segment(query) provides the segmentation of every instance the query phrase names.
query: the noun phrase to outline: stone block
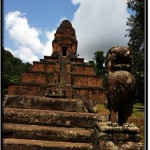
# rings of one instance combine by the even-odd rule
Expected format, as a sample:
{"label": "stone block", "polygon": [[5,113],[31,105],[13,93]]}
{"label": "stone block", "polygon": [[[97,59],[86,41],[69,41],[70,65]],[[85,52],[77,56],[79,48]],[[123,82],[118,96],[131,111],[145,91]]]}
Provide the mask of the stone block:
{"label": "stone block", "polygon": [[141,136],[140,137],[140,132],[139,128],[135,126],[132,124],[127,123],[122,126],[118,126],[118,124],[117,123],[105,122],[97,122],[96,126],[95,127],[93,139],[94,149],[101,150],[126,150],[126,149],[130,150],[134,150],[136,147],[137,149],[137,145],[141,145],[139,149],[139,150],[143,150],[144,148],[144,144],[140,142]]}

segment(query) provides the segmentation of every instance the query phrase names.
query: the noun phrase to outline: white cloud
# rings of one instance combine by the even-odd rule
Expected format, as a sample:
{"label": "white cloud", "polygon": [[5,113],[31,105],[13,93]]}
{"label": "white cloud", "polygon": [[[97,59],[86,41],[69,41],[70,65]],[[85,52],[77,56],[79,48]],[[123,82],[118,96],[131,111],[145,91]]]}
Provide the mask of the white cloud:
{"label": "white cloud", "polygon": [[[40,38],[40,34],[42,34],[42,33],[39,29],[32,27],[28,24],[28,20],[26,19],[25,14],[22,13],[18,11],[14,11],[16,12],[11,12],[7,14],[5,18],[6,24],[6,29],[7,29],[10,36],[16,43],[17,46],[16,47],[15,51],[13,51],[14,56],[19,58],[26,62],[26,61],[30,62],[35,61],[40,59],[38,58],[46,54],[50,54],[52,50],[51,46],[50,42],[51,44],[52,39],[48,37],[47,36],[48,40],[46,43],[41,43]],[[48,46],[50,46],[49,49],[48,48]],[[50,31],[49,34],[51,35]],[[48,52],[46,51],[48,50]]]}
{"label": "white cloud", "polygon": [[89,0],[72,0],[73,5],[80,4],[78,10],[75,12],[74,17],[72,21],[73,26],[76,30],[76,32],[78,43],[78,53],[81,55],[79,56],[84,58],[87,60],[91,60],[95,51],[102,50],[106,53],[112,46],[121,45],[127,46],[128,39],[124,37],[126,33],[126,29],[128,28],[126,25],[128,13],[127,14],[127,9],[126,0],[93,0],[95,1]]}
{"label": "white cloud", "polygon": [[[72,20],[72,24],[75,29],[78,42],[78,54],[86,60],[92,60],[95,51],[102,50],[106,53],[112,46],[121,45],[127,46],[128,38],[124,37],[126,33],[126,29],[128,28],[126,24],[128,15],[127,10],[126,0],[71,0],[74,5],[80,4],[78,8],[74,14],[74,18]],[[6,15],[5,19],[6,23],[6,27],[10,36],[17,44],[15,51],[13,51],[14,57],[18,57],[24,61],[28,61],[31,62],[39,59],[43,57],[43,55],[51,55],[52,51],[52,41],[54,38],[54,34],[57,30],[47,31],[43,32],[36,28],[30,26],[27,19],[24,14],[18,11],[14,11],[16,12],[11,12]],[[46,36],[47,40],[45,42],[41,42],[39,35]],[[61,21],[67,18],[62,16],[59,21],[58,27],[60,25],[60,21]]]}
{"label": "white cloud", "polygon": [[17,50],[17,56],[22,60],[27,61],[32,63],[32,61],[37,61],[40,59],[35,55],[34,55],[31,49],[27,47],[20,47],[18,52]]}
{"label": "white cloud", "polygon": [[56,30],[52,30],[54,31],[49,32],[51,31],[46,31],[46,33],[45,33],[48,40],[44,45],[43,51],[42,54],[44,55],[48,55],[49,57],[52,53],[52,42],[54,38],[54,33],[55,35]]}

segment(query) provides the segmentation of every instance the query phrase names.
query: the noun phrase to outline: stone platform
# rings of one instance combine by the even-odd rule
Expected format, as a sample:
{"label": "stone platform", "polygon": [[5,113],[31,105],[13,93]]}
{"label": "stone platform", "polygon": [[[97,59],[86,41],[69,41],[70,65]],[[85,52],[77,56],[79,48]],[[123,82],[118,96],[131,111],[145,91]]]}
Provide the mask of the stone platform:
{"label": "stone platform", "polygon": [[77,100],[65,98],[64,99],[58,98],[53,98],[33,96],[26,96],[9,95],[5,99],[3,106],[3,138],[3,150],[14,150],[12,149],[20,150],[28,150],[26,149],[35,150],[49,150],[47,149],[56,150],[93,150],[92,139],[94,129],[96,122],[101,120],[101,117],[96,113],[89,113],[84,104],[81,100]]}
{"label": "stone platform", "polygon": [[91,112],[88,105],[88,108],[84,101],[78,99],[60,98],[53,98],[34,96],[20,95],[22,96],[14,95],[5,96],[5,100],[3,104],[3,115],[2,113],[3,121],[2,133],[3,135],[3,150],[11,150],[15,149],[20,150],[28,150],[26,149],[35,150],[74,150],[126,150],[127,147],[130,150],[136,149],[143,150],[143,144],[139,142],[140,138],[139,128],[138,128],[131,124],[127,124],[123,126],[119,126],[115,123],[108,122],[105,118],[106,116]]}

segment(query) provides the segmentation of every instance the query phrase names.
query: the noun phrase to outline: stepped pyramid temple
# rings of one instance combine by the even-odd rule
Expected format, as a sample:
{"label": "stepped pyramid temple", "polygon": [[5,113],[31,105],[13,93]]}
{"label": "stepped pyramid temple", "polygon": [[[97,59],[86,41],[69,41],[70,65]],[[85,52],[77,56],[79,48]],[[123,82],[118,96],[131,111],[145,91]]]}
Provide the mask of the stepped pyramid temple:
{"label": "stepped pyramid temple", "polygon": [[90,99],[96,102],[104,102],[105,96],[102,79],[98,76],[96,76],[95,70],[92,66],[85,63],[83,58],[77,58],[77,47],[78,43],[76,37],[75,30],[71,24],[68,20],[64,20],[58,28],[55,34],[55,37],[52,43],[53,51],[51,56],[46,56],[38,62],[34,60],[32,71],[24,72],[22,75],[22,79],[21,83],[17,84],[10,85],[8,91],[8,95],[33,95],[42,96],[46,95],[53,96],[65,96],[69,98],[75,98]]}
{"label": "stepped pyramid temple", "polygon": [[106,150],[110,149],[114,150],[137,149],[141,147],[139,135],[139,128],[132,125],[130,129],[127,125],[122,127],[108,121],[108,114],[100,111],[98,113],[95,108],[94,102],[103,103],[105,98],[105,95],[101,78],[95,75],[95,71],[93,67],[85,63],[83,58],[77,58],[77,42],[75,32],[70,22],[65,19],[58,28],[55,34],[55,37],[52,43],[53,51],[51,56],[46,56],[38,62],[33,62],[33,66],[32,71],[22,73],[22,82],[18,84],[13,84],[9,86],[8,93],[4,98],[3,103],[2,122],[3,120],[2,129],[2,148],[5,150]]}

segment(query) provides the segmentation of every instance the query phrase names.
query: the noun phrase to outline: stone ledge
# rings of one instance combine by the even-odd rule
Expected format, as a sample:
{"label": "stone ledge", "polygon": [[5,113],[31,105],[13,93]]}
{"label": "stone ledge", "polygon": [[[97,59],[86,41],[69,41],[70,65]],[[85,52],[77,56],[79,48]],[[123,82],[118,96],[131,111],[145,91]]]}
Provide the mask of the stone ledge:
{"label": "stone ledge", "polygon": [[101,87],[97,87],[83,86],[78,87],[80,86],[73,86],[73,89],[77,89],[90,90],[100,90],[105,91],[105,89]]}
{"label": "stone ledge", "polygon": [[131,124],[127,123],[122,126],[118,126],[118,124],[116,123],[106,122],[108,123],[104,122],[97,122],[96,125],[97,129],[101,132],[110,133],[118,132],[116,133],[128,133],[132,134],[133,132],[133,134],[141,132],[139,131],[141,130],[137,127],[133,125],[135,124]]}
{"label": "stone ledge", "polygon": [[32,139],[34,136],[34,140],[42,140],[51,141],[74,142],[81,142],[90,143],[91,135],[92,131],[91,130],[87,130],[83,128],[72,128],[58,127],[44,126],[34,125],[20,124],[4,123],[3,126],[3,137],[6,138],[10,138],[11,135],[11,138],[26,139]]}
{"label": "stone ledge", "polygon": [[55,73],[50,73],[46,71],[25,71],[22,73],[37,73],[38,75],[38,73],[42,74],[46,74],[51,75],[49,74],[53,74]]}
{"label": "stone ledge", "polygon": [[111,142],[113,141],[104,141],[99,143],[99,147],[98,150],[144,150],[144,146],[143,143],[139,142],[134,143],[136,142],[125,142],[124,144],[116,145],[118,144]]}
{"label": "stone ledge", "polygon": [[71,76],[77,76],[88,77],[92,77],[100,79],[102,79],[102,77],[97,75],[91,74],[83,74],[70,72]]}
{"label": "stone ledge", "polygon": [[22,85],[27,86],[39,86],[44,85],[46,84],[36,83],[27,83],[22,82],[18,83],[11,83],[8,85],[19,85],[24,86]]}
{"label": "stone ledge", "polygon": [[55,62],[43,61],[33,61],[33,65],[36,64],[55,64],[59,62]]}
{"label": "stone ledge", "polygon": [[126,123],[122,126],[118,126],[118,124],[117,123],[105,122],[97,122],[94,131],[93,138],[92,142],[93,140],[94,149],[103,150],[133,150],[135,149],[144,150],[144,144],[140,142],[141,137],[139,133],[140,132],[138,127],[137,127],[132,124]]}
{"label": "stone ledge", "polygon": [[52,150],[93,150],[93,148],[92,144],[88,143],[81,143],[75,142],[77,143],[70,142],[66,142],[50,141],[34,140],[20,139],[10,138],[8,139],[3,139],[3,149],[12,150],[49,150],[47,149]]}
{"label": "stone ledge", "polygon": [[[73,66],[80,66],[93,68],[93,66],[85,63],[85,62],[81,64],[76,64],[72,63]],[[78,57],[78,59],[79,59],[79,58]]]}

